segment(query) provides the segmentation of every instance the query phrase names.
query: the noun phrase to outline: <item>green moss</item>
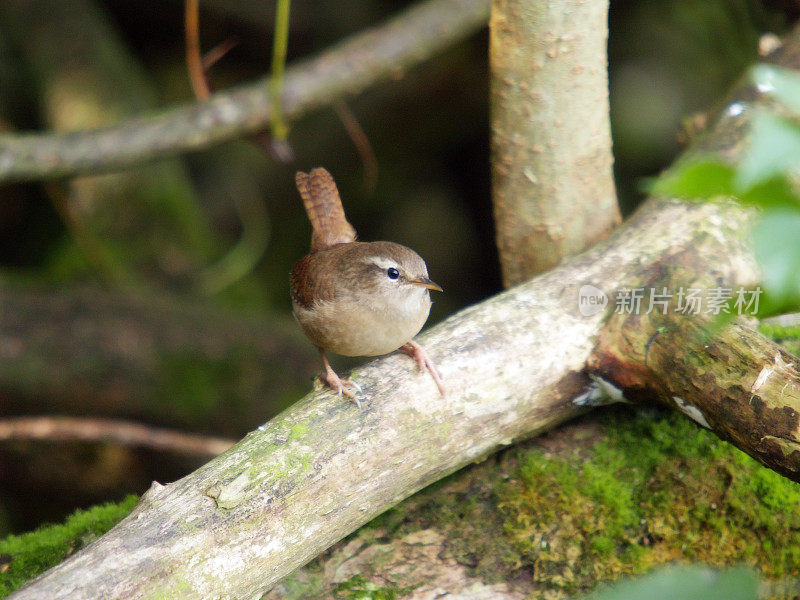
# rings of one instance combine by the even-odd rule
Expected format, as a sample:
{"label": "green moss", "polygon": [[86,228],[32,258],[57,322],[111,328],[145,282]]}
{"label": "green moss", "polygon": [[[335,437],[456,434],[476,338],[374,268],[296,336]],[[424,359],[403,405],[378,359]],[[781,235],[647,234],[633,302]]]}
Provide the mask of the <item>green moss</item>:
{"label": "green moss", "polygon": [[610,556],[614,550],[616,546],[615,540],[611,537],[604,535],[599,535],[590,541],[591,549],[600,556]]}
{"label": "green moss", "polygon": [[758,328],[760,332],[786,348],[790,352],[796,355],[800,355],[800,326],[782,326],[774,324],[760,323]]}
{"label": "green moss", "polygon": [[800,571],[800,486],[761,466],[748,456],[677,414],[650,414],[615,408],[602,414],[605,437],[587,450],[583,460],[555,458],[536,447],[519,451],[517,473],[502,486],[498,507],[504,516],[504,530],[522,556],[521,565],[532,565],[534,582],[548,588],[573,592],[622,575],[640,572],[652,565],[681,559],[721,566],[743,561],[757,565],[766,576],[779,577]]}
{"label": "green moss", "polygon": [[107,531],[129,513],[139,500],[136,496],[129,496],[120,503],[110,503],[75,512],[63,524],[42,526],[35,531],[20,535],[12,535],[0,540],[0,597],[7,595],[35,576],[54,566]]}
{"label": "green moss", "polygon": [[379,586],[371,582],[362,576],[358,575],[338,585],[334,590],[333,597],[338,600],[396,600],[413,591],[413,588],[399,588],[388,586]]}
{"label": "green moss", "polygon": [[309,427],[303,423],[298,422],[293,425],[289,435],[289,440],[293,439],[304,436],[309,431]]}

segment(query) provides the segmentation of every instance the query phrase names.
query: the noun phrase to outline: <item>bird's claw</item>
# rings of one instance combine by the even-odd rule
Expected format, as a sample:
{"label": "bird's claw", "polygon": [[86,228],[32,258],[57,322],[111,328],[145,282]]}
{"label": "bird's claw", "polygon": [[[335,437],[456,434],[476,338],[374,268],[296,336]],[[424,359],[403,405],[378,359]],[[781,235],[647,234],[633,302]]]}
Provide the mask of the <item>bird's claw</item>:
{"label": "bird's claw", "polygon": [[412,357],[416,362],[421,372],[429,372],[435,383],[441,395],[445,396],[446,392],[437,368],[434,363],[427,354],[423,347],[412,340],[400,348],[400,350]]}
{"label": "bird's claw", "polygon": [[336,391],[340,397],[344,394],[361,409],[362,405],[360,399],[354,392],[349,389],[351,387],[358,391],[359,395],[364,393],[360,385],[348,379],[341,379],[332,368],[325,354],[324,350],[320,349],[321,356],[323,360],[325,370],[320,376],[320,380],[326,385]]}
{"label": "bird's claw", "polygon": [[322,374],[320,377],[324,384],[336,391],[339,396],[345,395],[361,409],[362,405],[359,396],[349,388],[354,388],[358,393],[363,395],[363,390],[361,386],[352,380],[346,379],[342,379],[332,371],[329,373]]}

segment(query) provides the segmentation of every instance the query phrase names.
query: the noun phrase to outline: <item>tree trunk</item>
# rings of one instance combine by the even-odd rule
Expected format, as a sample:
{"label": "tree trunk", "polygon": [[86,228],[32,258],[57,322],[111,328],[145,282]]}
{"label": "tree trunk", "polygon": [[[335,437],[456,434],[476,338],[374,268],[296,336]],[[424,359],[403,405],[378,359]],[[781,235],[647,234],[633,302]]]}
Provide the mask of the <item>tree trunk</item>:
{"label": "tree trunk", "polygon": [[490,25],[493,197],[499,253],[505,285],[514,285],[554,266],[605,238],[621,220],[613,180],[606,49],[608,0],[568,0],[536,2],[521,0],[494,0]]}

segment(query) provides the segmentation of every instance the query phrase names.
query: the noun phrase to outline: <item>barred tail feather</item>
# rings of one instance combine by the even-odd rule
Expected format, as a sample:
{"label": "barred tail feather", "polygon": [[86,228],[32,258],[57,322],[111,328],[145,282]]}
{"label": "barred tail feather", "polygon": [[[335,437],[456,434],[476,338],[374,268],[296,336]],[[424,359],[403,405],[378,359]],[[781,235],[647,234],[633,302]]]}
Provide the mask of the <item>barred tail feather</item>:
{"label": "barred tail feather", "polygon": [[315,168],[309,173],[297,172],[295,178],[297,187],[303,200],[305,208],[313,228],[311,247],[312,253],[337,244],[352,242],[356,240],[356,232],[346,219],[339,193],[334,180],[328,171],[323,168]]}

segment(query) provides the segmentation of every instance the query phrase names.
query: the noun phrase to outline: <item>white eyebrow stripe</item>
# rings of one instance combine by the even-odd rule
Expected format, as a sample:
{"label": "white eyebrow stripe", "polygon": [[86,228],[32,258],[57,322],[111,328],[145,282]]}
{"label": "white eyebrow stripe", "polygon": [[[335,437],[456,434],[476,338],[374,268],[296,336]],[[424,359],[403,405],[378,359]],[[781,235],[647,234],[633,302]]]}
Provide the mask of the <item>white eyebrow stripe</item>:
{"label": "white eyebrow stripe", "polygon": [[394,268],[398,268],[397,262],[391,259],[379,256],[372,256],[365,259],[365,262],[374,264],[383,270],[394,267]]}

